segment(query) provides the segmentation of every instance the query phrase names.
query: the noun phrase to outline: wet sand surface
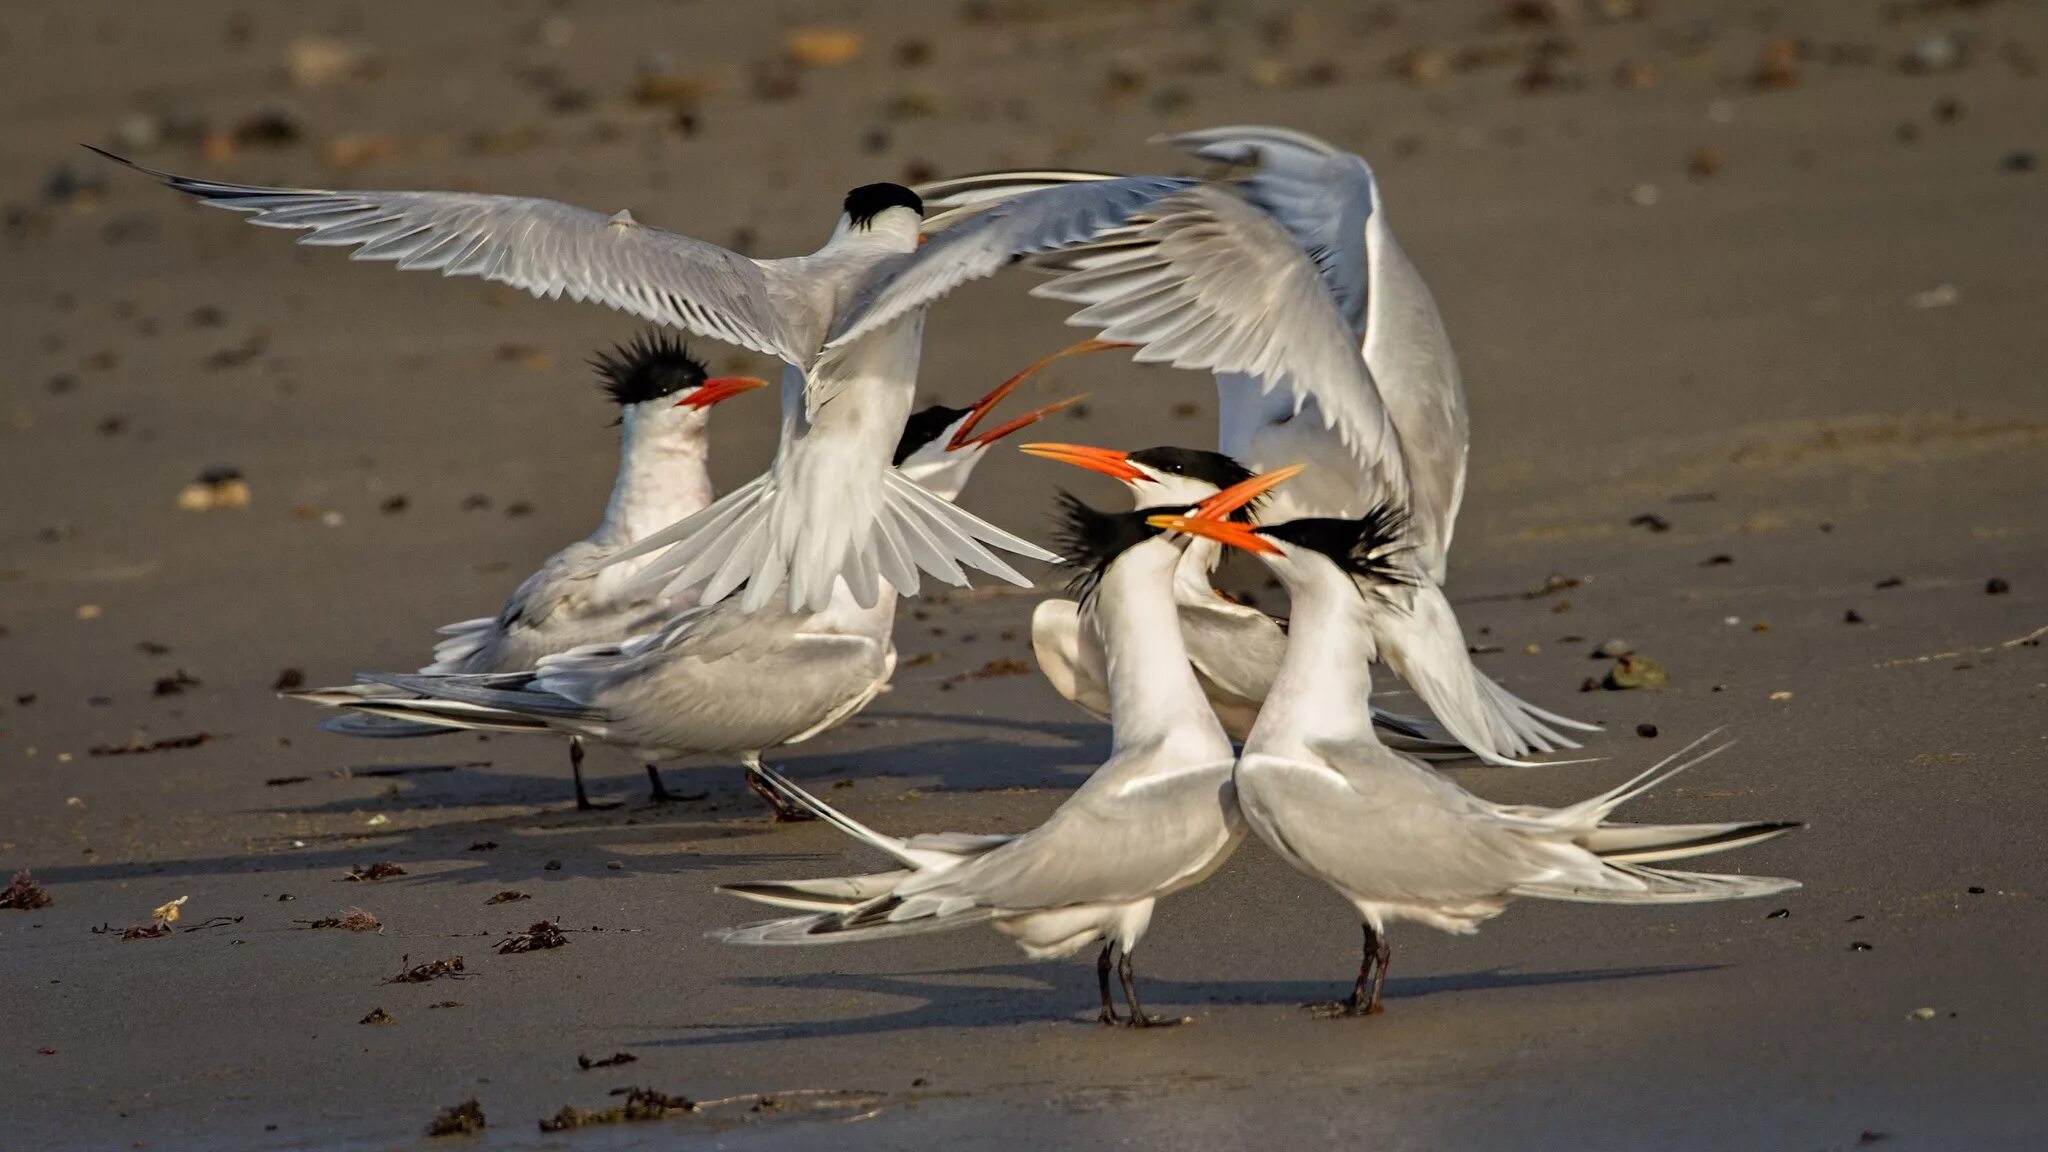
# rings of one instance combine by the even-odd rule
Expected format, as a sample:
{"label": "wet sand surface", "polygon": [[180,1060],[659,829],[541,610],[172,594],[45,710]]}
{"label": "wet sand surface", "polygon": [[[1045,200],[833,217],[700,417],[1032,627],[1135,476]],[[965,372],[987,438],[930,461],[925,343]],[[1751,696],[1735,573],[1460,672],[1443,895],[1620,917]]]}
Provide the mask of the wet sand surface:
{"label": "wet sand surface", "polygon": [[[475,1097],[489,1121],[474,1147],[1163,1147],[1976,1149],[2042,1146],[2048,818],[2048,564],[2048,274],[2039,243],[2048,212],[2048,17],[2039,3],[1524,5],[1087,4],[1065,0],[883,5],[580,4],[36,6],[0,25],[0,273],[8,314],[0,338],[0,873],[27,867],[55,903],[0,915],[1,1144],[38,1148],[407,1148],[441,1109]],[[74,147],[90,140],[177,171],[288,185],[474,188],[552,196],[775,256],[814,248],[849,185],[1009,164],[1180,168],[1151,133],[1228,122],[1291,123],[1372,159],[1396,230],[1442,302],[1472,396],[1473,467],[1449,585],[1481,667],[1530,701],[1606,725],[1579,766],[1454,771],[1491,800],[1558,803],[1589,796],[1715,726],[1739,746],[1631,807],[1633,820],[1807,819],[1811,828],[1724,862],[1807,885],[1773,901],[1657,910],[1523,903],[1469,939],[1398,927],[1385,1016],[1319,1023],[1297,1007],[1349,986],[1358,928],[1345,906],[1250,843],[1215,879],[1162,905],[1138,961],[1152,1006],[1193,1020],[1161,1033],[1096,1028],[1090,964],[1032,964],[987,930],[832,950],[737,950],[703,937],[755,912],[710,890],[724,880],[837,873],[868,861],[827,827],[771,825],[728,764],[670,765],[669,786],[703,799],[647,808],[641,767],[608,750],[589,761],[610,812],[574,814],[559,741],[505,737],[350,743],[270,691],[287,668],[314,684],[423,663],[435,626],[492,611],[536,561],[593,525],[615,463],[610,413],[580,361],[636,330],[628,317],[344,260],[199,209]],[[1107,728],[1066,706],[1028,665],[1030,595],[993,590],[906,605],[895,688],[850,725],[772,759],[886,831],[1028,829],[1107,752]],[[1035,395],[1094,393],[1052,436],[1125,448],[1214,437],[1209,381],[1098,357],[1057,367]],[[958,404],[1074,335],[1009,277],[950,299],[932,316],[922,388]],[[1040,538],[1055,485],[1119,501],[1098,479],[1002,451],[977,474],[966,504]],[[543,1135],[535,1122],[633,1084],[719,1104],[651,1123]],[[720,407],[716,473],[729,488],[767,460],[776,416],[765,393]],[[1669,670],[1663,692],[1580,692],[1619,637]],[[833,68],[779,64],[791,28],[857,28],[860,57]],[[240,469],[248,507],[181,512],[178,489],[212,466]],[[567,947],[501,956],[498,940],[558,919]],[[190,897],[167,938],[119,939],[176,897]],[[386,984],[406,966],[458,955],[460,978]],[[356,906],[382,921],[376,934],[303,927]],[[240,123],[273,109],[298,136],[272,147]],[[388,860],[404,875],[354,883],[349,869]],[[767,367],[713,348],[721,372]]]}

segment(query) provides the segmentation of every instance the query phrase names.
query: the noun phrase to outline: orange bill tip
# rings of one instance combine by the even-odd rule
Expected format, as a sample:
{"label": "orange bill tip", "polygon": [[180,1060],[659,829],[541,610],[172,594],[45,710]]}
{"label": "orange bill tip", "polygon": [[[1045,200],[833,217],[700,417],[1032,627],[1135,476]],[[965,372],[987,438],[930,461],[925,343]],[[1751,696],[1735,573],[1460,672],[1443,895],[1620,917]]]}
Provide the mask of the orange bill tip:
{"label": "orange bill tip", "polygon": [[1258,554],[1279,554],[1279,548],[1249,525],[1222,519],[1212,519],[1196,515],[1162,514],[1148,517],[1146,523],[1151,527],[1214,540],[1231,547]]}
{"label": "orange bill tip", "polygon": [[1259,474],[1221,491],[1198,504],[1193,515],[1204,519],[1222,519],[1305,470],[1305,465],[1296,464]]}
{"label": "orange bill tip", "polygon": [[743,376],[707,378],[702,384],[679,399],[676,405],[702,409],[739,394],[768,386],[768,381],[760,378]]}
{"label": "orange bill tip", "polygon": [[1129,463],[1125,453],[1114,449],[1050,442],[1039,442],[1019,446],[1024,453],[1069,464],[1106,475],[1128,483],[1144,478],[1144,473]]}

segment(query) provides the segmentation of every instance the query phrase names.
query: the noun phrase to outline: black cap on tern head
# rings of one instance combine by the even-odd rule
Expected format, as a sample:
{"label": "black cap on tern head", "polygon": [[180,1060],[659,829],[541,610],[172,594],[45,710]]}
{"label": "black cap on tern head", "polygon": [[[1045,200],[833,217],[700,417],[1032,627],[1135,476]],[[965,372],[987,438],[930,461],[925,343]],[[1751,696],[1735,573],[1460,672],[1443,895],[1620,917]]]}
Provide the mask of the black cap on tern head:
{"label": "black cap on tern head", "polygon": [[1414,586],[1416,577],[1399,559],[1414,548],[1405,538],[1410,518],[1407,511],[1382,503],[1358,519],[1304,518],[1256,529],[1262,535],[1316,551],[1330,558],[1342,570],[1372,584]]}
{"label": "black cap on tern head", "polygon": [[[1127,462],[1170,475],[1184,476],[1212,484],[1220,491],[1252,478],[1254,473],[1230,457],[1217,452],[1172,446],[1160,446],[1127,453]],[[1230,519],[1250,523],[1254,511],[1265,499],[1263,495],[1230,513]]]}
{"label": "black cap on tern head", "polygon": [[900,466],[912,455],[936,439],[955,423],[971,412],[971,408],[951,408],[941,405],[932,405],[914,413],[908,418],[892,459],[892,466]]}
{"label": "black cap on tern head", "polygon": [[628,343],[598,355],[590,362],[610,398],[622,407],[660,399],[702,385],[707,376],[706,365],[691,356],[686,346],[670,332],[658,329],[644,332]]}
{"label": "black cap on tern head", "polygon": [[1173,509],[1153,508],[1121,513],[1106,513],[1091,507],[1062,489],[1057,495],[1055,537],[1067,563],[1077,570],[1068,585],[1068,591],[1084,601],[1090,598],[1110,565],[1126,551],[1164,531],[1146,523],[1148,518]]}
{"label": "black cap on tern head", "polygon": [[921,198],[909,188],[893,183],[877,183],[854,188],[845,197],[843,208],[853,227],[865,230],[879,214],[892,207],[904,207],[922,216],[924,208]]}

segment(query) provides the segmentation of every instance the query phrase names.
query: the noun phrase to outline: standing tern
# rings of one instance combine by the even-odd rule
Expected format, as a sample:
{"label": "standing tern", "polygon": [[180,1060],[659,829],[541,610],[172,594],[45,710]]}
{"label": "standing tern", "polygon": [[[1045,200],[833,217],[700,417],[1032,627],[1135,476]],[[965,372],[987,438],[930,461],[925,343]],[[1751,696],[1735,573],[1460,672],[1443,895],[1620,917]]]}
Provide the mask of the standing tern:
{"label": "standing tern", "polygon": [[1254,528],[1208,516],[1162,515],[1147,522],[1168,531],[1201,534],[1258,555],[1286,585],[1294,613],[1283,662],[1232,776],[1245,819],[1260,838],[1297,869],[1336,889],[1359,911],[1365,954],[1350,999],[1323,1008],[1348,1014],[1377,1014],[1391,950],[1385,933],[1389,920],[1412,920],[1456,934],[1470,934],[1517,897],[1618,904],[1685,903],[1766,896],[1800,886],[1793,880],[1678,871],[1649,865],[1760,843],[1800,826],[1782,821],[1649,826],[1608,822],[1616,808],[1724,749],[1725,745],[1670,767],[1708,737],[1704,737],[1613,789],[1564,809],[1493,804],[1381,744],[1365,718],[1375,633],[1373,605],[1418,576],[1403,564],[1409,538],[1401,517],[1382,506],[1355,520],[1316,517]]}
{"label": "standing tern", "polygon": [[[568,735],[577,778],[585,739],[612,744],[636,753],[660,788],[655,762],[696,754],[736,755],[748,768],[747,782],[785,818],[807,818],[762,783],[760,757],[766,750],[805,740],[842,723],[882,692],[897,662],[892,633],[898,597],[885,594],[875,606],[862,607],[843,580],[825,610],[792,613],[781,600],[749,615],[732,599],[663,615],[667,622],[643,635],[540,657],[534,668],[497,676],[452,673],[368,674],[356,685],[289,694],[311,702],[351,709],[369,723]],[[1061,400],[986,430],[978,426],[1017,383],[1009,380],[968,408],[930,407],[910,417],[893,457],[900,472],[946,501],[956,498],[991,445],[1075,401]]]}
{"label": "standing tern", "polygon": [[[424,675],[469,675],[516,672],[533,668],[542,658],[593,643],[618,642],[656,628],[679,611],[697,605],[692,595],[661,596],[634,585],[639,566],[623,565],[588,574],[585,565],[711,504],[714,492],[709,470],[711,407],[767,382],[753,377],[712,377],[674,336],[656,329],[591,361],[606,393],[619,408],[620,456],[617,476],[598,528],[588,536],[555,553],[521,584],[497,614],[446,625]],[[443,735],[455,729],[364,712],[346,712],[322,723],[323,730],[351,736],[397,738]],[[592,809],[581,775],[582,737],[572,735],[571,762],[578,810]],[[385,685],[359,684],[321,692],[337,694],[334,702],[397,694]],[[673,799],[650,763],[651,798],[657,803]]]}
{"label": "standing tern", "polygon": [[[1223,545],[1202,537],[1187,545],[1176,568],[1172,589],[1189,658],[1214,711],[1233,740],[1241,742],[1249,732],[1279,666],[1285,646],[1285,623],[1262,611],[1227,598],[1212,588],[1211,575],[1222,558]],[[1022,444],[1020,451],[1108,475],[1129,487],[1137,508],[1196,503],[1253,476],[1253,472],[1220,452],[1165,446],[1130,452],[1061,443]],[[1062,696],[1099,718],[1110,718],[1107,666],[1101,638],[1084,623],[1077,601],[1050,597],[1037,605],[1032,616],[1032,644],[1040,669]],[[1433,756],[1470,755],[1427,722],[1374,707],[1373,720],[1411,752]],[[1249,521],[1256,502],[1239,510],[1236,516]]]}
{"label": "standing tern", "polygon": [[613,555],[615,563],[676,544],[642,576],[669,576],[672,589],[702,584],[707,603],[745,585],[741,608],[752,613],[785,585],[790,612],[825,609],[843,576],[859,606],[875,606],[884,580],[905,596],[917,593],[920,570],[954,585],[966,583],[963,565],[1027,587],[1030,582],[990,552],[990,547],[1049,562],[1057,558],[925,491],[888,464],[911,409],[927,304],[963,282],[992,275],[1018,256],[1084,241],[1170,187],[1170,182],[1145,177],[1039,190],[979,214],[920,251],[922,202],[911,189],[883,182],[850,190],[831,238],[812,255],[762,261],[638,222],[625,210],[610,216],[544,199],[466,193],[349,191],[263,187],[181,177],[100,153],[210,204],[246,213],[257,225],[306,231],[300,243],[355,248],[352,257],[503,282],[540,296],[589,300],[775,357],[783,362],[781,439],[770,470],[683,522]]}
{"label": "standing tern", "polygon": [[[1204,880],[1228,858],[1242,838],[1243,826],[1229,783],[1234,753],[1189,664],[1170,591],[1184,542],[1146,524],[1152,511],[1103,514],[1068,496],[1063,498],[1063,541],[1085,613],[1107,645],[1113,732],[1111,757],[1038,828],[1018,836],[943,834],[897,838],[873,831],[776,775],[770,784],[852,837],[894,859],[900,867],[883,873],[805,881],[763,881],[722,886],[728,893],[805,913],[715,934],[728,943],[766,945],[820,944],[894,937],[989,923],[1035,959],[1066,957],[1103,940],[1097,963],[1101,1024],[1117,1022],[1109,983],[1113,952],[1134,1027],[1166,1023],[1143,1012],[1132,962],[1159,899]],[[1228,488],[1200,509],[1222,515],[1286,478],[1284,471]]]}

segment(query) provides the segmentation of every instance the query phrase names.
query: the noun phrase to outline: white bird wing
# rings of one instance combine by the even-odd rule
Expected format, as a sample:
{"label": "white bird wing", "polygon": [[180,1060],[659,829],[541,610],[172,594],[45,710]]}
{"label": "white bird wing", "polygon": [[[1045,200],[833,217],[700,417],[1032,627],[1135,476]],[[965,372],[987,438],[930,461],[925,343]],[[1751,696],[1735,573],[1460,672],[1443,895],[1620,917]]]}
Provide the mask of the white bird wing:
{"label": "white bird wing", "polygon": [[1369,284],[1365,238],[1366,221],[1376,208],[1376,190],[1370,168],[1361,158],[1304,133],[1271,126],[1245,125],[1160,136],[1154,140],[1202,157],[1255,168],[1235,183],[1248,200],[1273,216],[1314,262],[1356,341],[1364,337]]}
{"label": "white bird wing", "polygon": [[990,276],[1019,257],[1083,243],[1186,182],[1170,178],[1140,176],[1048,185],[1004,200],[935,235],[917,250],[880,261],[827,340],[826,348],[842,346],[940,298],[965,283]]}
{"label": "white bird wing", "polygon": [[712,244],[635,222],[627,212],[612,216],[546,199],[470,193],[358,191],[263,187],[190,178],[152,169],[100,152],[210,205],[251,214],[248,222],[262,226],[307,231],[300,244],[356,248],[350,259],[395,261],[401,269],[434,269],[446,276],[477,276],[523,289],[536,296],[590,301],[803,365],[814,355],[819,332],[792,331],[775,304],[798,293],[772,262],[756,261]]}
{"label": "white bird wing", "polygon": [[1292,398],[1297,414],[1311,399],[1323,422],[1353,457],[1383,481],[1385,498],[1402,501],[1407,493],[1396,432],[1357,342],[1315,265],[1273,217],[1220,185],[1203,185],[1175,193],[1146,210],[1151,219],[1141,234],[1151,244],[1129,247],[1034,288],[1032,294],[1085,305],[1067,323],[1097,329],[1103,340],[1139,345],[1135,360],[1255,377],[1268,392],[1279,388]]}
{"label": "white bird wing", "polygon": [[1085,904],[1127,902],[1161,895],[1204,873],[1230,848],[1237,826],[1230,782],[1233,761],[1223,760],[1105,784],[1104,775],[1116,771],[1113,760],[1039,827],[948,871],[916,876],[897,888],[905,913],[918,914],[931,901],[946,909],[963,904],[1009,911],[1046,909]]}

